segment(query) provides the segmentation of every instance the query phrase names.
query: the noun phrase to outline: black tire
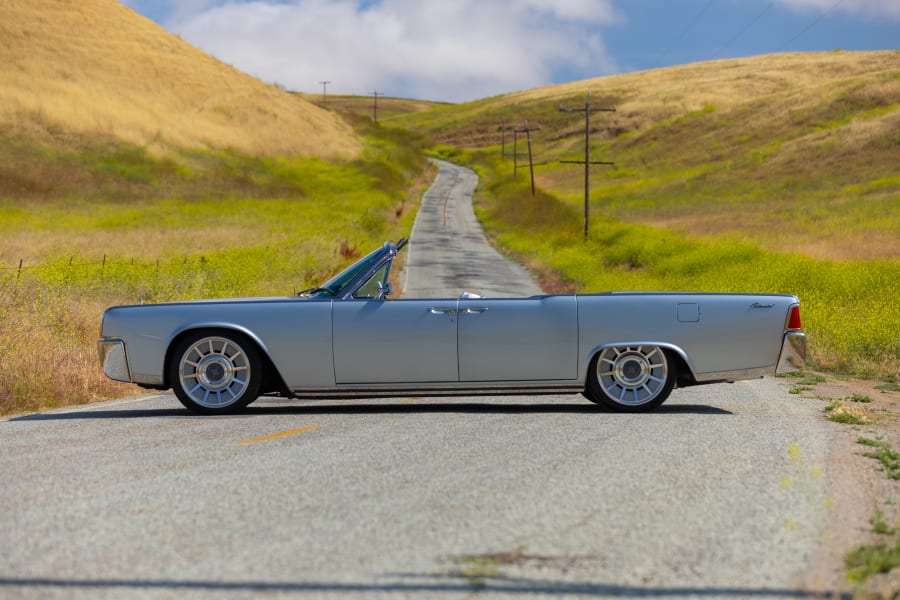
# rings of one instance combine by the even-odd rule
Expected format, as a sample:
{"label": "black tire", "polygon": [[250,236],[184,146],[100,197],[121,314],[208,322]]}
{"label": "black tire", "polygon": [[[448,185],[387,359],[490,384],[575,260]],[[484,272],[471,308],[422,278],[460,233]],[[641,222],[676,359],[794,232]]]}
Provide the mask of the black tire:
{"label": "black tire", "polygon": [[258,397],[264,376],[262,363],[255,345],[244,336],[233,332],[211,331],[191,332],[178,342],[170,357],[169,372],[173,390],[181,403],[191,411],[202,414],[223,414],[237,411],[247,406]]}
{"label": "black tire", "polygon": [[616,411],[639,412],[651,410],[662,404],[669,396],[676,380],[676,361],[669,356],[665,350],[657,346],[618,346],[605,348],[595,356],[590,365],[585,394],[589,400]]}

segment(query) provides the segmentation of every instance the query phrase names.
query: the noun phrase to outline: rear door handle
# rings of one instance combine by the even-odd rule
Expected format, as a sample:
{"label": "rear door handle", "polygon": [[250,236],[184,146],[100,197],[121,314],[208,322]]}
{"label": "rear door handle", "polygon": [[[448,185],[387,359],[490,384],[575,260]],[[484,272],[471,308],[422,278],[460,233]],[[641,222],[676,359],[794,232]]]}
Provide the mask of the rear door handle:
{"label": "rear door handle", "polygon": [[452,315],[456,313],[456,309],[451,307],[431,307],[426,310],[432,314],[447,314]]}
{"label": "rear door handle", "polygon": [[465,308],[460,311],[461,314],[480,314],[488,311],[488,307],[480,307],[477,306]]}

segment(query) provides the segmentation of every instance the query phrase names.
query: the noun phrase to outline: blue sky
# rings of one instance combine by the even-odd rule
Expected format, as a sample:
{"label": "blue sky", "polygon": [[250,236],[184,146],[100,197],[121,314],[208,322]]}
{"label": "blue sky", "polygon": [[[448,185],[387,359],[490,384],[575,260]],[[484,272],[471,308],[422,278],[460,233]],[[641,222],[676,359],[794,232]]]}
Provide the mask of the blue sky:
{"label": "blue sky", "polygon": [[322,92],[321,81],[329,81],[328,93],[379,94],[435,100],[464,101],[554,83],[707,60],[790,51],[900,49],[900,0],[119,0],[126,5],[221,60],[263,80],[297,91]]}

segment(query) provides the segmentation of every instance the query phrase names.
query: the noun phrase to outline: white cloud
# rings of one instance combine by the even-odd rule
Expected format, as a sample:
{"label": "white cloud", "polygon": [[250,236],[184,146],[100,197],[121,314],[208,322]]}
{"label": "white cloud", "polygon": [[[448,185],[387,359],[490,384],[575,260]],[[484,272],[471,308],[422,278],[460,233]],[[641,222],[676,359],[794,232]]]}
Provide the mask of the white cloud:
{"label": "white cloud", "polygon": [[620,19],[609,0],[367,0],[265,0],[219,3],[206,0],[171,3],[175,9],[165,23],[167,28],[205,51],[261,79],[311,93],[320,90],[319,81],[330,80],[329,92],[367,94],[375,90],[390,95],[457,101],[471,99],[552,83],[551,74],[559,66],[585,73],[585,77],[616,72],[616,67],[597,33],[598,26],[614,24]]}
{"label": "white cloud", "polygon": [[822,12],[831,10],[864,16],[870,18],[885,18],[900,21],[900,0],[779,0],[780,3],[794,10],[811,10]]}

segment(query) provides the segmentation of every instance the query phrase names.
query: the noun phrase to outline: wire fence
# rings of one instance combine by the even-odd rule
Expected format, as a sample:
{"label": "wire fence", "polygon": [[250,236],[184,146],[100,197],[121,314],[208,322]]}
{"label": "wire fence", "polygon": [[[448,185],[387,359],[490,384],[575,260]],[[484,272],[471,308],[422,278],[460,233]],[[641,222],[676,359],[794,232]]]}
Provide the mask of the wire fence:
{"label": "wire fence", "polygon": [[[9,302],[13,296],[19,301],[26,297],[24,293],[30,290],[30,297],[41,298],[90,297],[115,301],[143,301],[154,302],[203,298],[279,295],[322,281],[334,271],[329,261],[324,264],[310,256],[287,257],[272,249],[254,255],[225,253],[213,256],[198,255],[149,259],[113,257],[106,255],[94,260],[74,257],[51,259],[29,264],[24,258],[14,263],[0,264],[0,303]],[[343,264],[343,259],[334,264]]]}
{"label": "wire fence", "polygon": [[5,292],[0,298],[9,301],[13,296],[21,300],[20,291],[24,288],[40,288],[58,298],[71,293],[101,297],[116,297],[163,300],[176,297],[197,297],[209,294],[240,293],[257,278],[241,265],[221,258],[214,260],[201,256],[166,258],[150,260],[113,258],[106,255],[96,260],[58,259],[29,264],[23,259],[14,264],[0,264],[0,291]]}
{"label": "wire fence", "polygon": [[[194,261],[201,263],[210,262],[204,257],[195,258],[157,259],[153,261],[139,261],[134,258],[126,260],[117,259],[117,260],[110,259],[104,254],[101,260],[91,261],[75,261],[74,257],[64,261],[65,266],[72,269],[99,269],[101,273],[105,271],[107,266],[117,268],[125,267],[142,269],[151,268],[159,269],[164,265],[176,265],[187,266],[189,262]],[[18,276],[25,272],[51,268],[58,268],[59,260],[34,264],[26,264],[25,259],[20,259],[16,265],[0,265],[0,271],[15,272]]]}

